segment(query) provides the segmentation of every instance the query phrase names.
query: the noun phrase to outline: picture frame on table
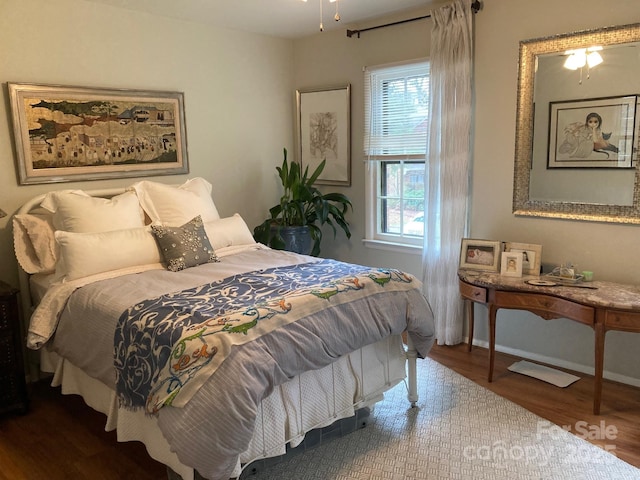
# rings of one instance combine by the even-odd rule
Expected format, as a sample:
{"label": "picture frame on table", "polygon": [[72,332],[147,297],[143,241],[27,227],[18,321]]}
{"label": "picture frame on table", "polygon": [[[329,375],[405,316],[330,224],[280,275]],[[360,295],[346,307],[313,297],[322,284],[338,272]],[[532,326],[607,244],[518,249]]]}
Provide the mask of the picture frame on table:
{"label": "picture frame on table", "polygon": [[461,240],[460,260],[459,267],[465,269],[478,270],[490,272],[499,272],[501,259],[502,245],[502,241],[465,238]]}
{"label": "picture frame on table", "polygon": [[501,268],[500,272],[502,276],[521,277],[523,272],[523,252],[520,251],[516,252],[515,251],[507,252],[505,251],[501,253]]}
{"label": "picture frame on table", "polygon": [[9,83],[8,88],[12,114],[18,176],[20,185],[164,175],[189,174],[183,92],[175,92],[81,87],[19,83]]}
{"label": "picture frame on table", "polygon": [[550,114],[549,119],[549,148],[547,168],[634,168],[632,163],[636,139],[635,130],[637,95],[554,102],[549,103]]}
{"label": "picture frame on table", "polygon": [[540,275],[542,252],[542,245],[534,244],[511,242],[505,242],[504,252],[521,252],[523,256],[522,274],[529,275]]}
{"label": "picture frame on table", "polygon": [[324,159],[326,161],[325,168],[315,183],[321,185],[351,186],[350,93],[350,84],[340,86],[300,90],[296,91],[297,116],[296,120],[299,161],[303,169],[308,167],[310,175]]}

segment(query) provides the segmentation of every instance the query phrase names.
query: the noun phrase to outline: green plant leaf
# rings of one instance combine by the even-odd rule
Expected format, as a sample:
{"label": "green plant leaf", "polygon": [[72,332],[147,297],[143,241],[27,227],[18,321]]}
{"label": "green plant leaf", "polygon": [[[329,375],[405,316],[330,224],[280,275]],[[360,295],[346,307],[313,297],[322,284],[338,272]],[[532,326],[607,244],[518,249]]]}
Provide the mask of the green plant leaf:
{"label": "green plant leaf", "polygon": [[314,184],[317,179],[324,169],[326,164],[326,159],[322,159],[324,160],[321,162],[313,173],[310,179],[309,178],[309,183],[310,185]]}
{"label": "green plant leaf", "polygon": [[280,234],[280,229],[272,229],[271,225],[288,226],[309,226],[313,244],[312,255],[319,256],[322,237],[321,226],[327,224],[332,228],[335,238],[337,231],[336,226],[343,230],[349,239],[351,234],[346,218],[349,208],[353,208],[352,203],[345,194],[335,192],[323,194],[314,184],[326,166],[326,160],[322,161],[309,177],[308,165],[304,168],[297,162],[288,162],[287,149],[283,148],[283,164],[276,167],[283,189],[279,204],[268,209],[271,217],[254,229],[254,238],[258,241],[274,248],[284,248],[284,242]]}

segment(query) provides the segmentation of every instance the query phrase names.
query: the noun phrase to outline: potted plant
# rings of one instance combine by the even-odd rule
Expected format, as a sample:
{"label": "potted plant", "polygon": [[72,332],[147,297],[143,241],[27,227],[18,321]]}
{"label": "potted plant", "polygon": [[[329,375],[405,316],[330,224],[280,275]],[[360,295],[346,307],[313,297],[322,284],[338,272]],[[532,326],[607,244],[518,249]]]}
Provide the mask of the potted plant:
{"label": "potted plant", "polygon": [[269,209],[270,217],[254,229],[254,237],[257,241],[276,249],[283,249],[318,256],[320,252],[320,244],[323,236],[321,228],[325,223],[331,226],[335,237],[337,231],[336,226],[340,227],[349,239],[352,235],[344,215],[352,205],[349,199],[341,193],[331,193],[323,194],[313,184],[325,168],[326,160],[322,161],[309,177],[307,166],[303,171],[299,163],[293,162],[289,164],[287,160],[287,151],[285,147],[282,167],[276,167],[284,190],[280,203]]}

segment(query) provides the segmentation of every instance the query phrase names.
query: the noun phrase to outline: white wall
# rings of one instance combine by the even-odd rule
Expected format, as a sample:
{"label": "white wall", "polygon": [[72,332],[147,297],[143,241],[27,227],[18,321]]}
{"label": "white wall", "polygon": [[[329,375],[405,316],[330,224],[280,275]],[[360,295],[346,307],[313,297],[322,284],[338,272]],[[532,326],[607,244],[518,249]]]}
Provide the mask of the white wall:
{"label": "white wall", "polygon": [[[351,165],[352,187],[322,187],[323,191],[339,191],[346,194],[353,203],[354,209],[349,218],[352,235],[351,241],[346,240],[341,230],[334,242],[330,230],[325,232],[322,247],[322,255],[349,261],[376,266],[392,266],[419,275],[421,254],[405,254],[364,247],[362,243],[365,230],[365,168],[363,157],[363,122],[364,114],[363,91],[363,67],[391,63],[404,60],[427,57],[430,43],[430,20],[421,20],[398,26],[362,33],[360,39],[346,37],[346,28],[331,32],[326,32],[295,41],[294,46],[295,76],[295,88],[300,89],[347,84],[351,84]],[[384,19],[384,23],[427,14],[427,8],[410,13]],[[356,26],[362,28],[378,25],[380,21]]]}
{"label": "white wall", "polygon": [[[292,148],[293,132],[292,42],[139,13],[81,0],[0,0],[0,79],[4,94],[0,100],[0,208],[12,215],[25,200],[54,188],[103,188],[128,185],[136,180],[130,179],[18,187],[14,159],[12,125],[6,82],[21,82],[115,88],[152,89],[184,92],[190,175],[150,177],[165,182],[180,183],[189,176],[203,176],[214,185],[213,197],[222,216],[239,212],[251,227],[259,223],[267,213],[267,209],[279,195],[275,166],[280,164],[282,147]],[[8,217],[0,219],[0,279],[17,286],[17,268],[12,253],[11,226]]]}
{"label": "white wall", "polygon": [[[570,260],[582,269],[594,271],[597,279],[627,283],[640,284],[640,258],[633,254],[640,235],[640,229],[636,226],[522,217],[516,217],[511,213],[517,80],[518,44],[520,40],[607,26],[640,22],[640,11],[636,0],[619,0],[606,4],[593,0],[542,0],[534,3],[523,0],[485,0],[485,10],[476,17],[477,32],[475,82],[476,104],[473,188],[471,234],[475,237],[543,244],[543,263],[557,264]],[[497,342],[507,347],[586,366],[593,366],[593,334],[590,328],[566,320],[546,321],[528,313],[503,311],[498,314]],[[640,363],[637,356],[638,335],[619,332],[608,332],[605,354],[605,369],[613,375],[628,376],[640,383]],[[486,311],[480,307],[479,337],[486,339]]]}
{"label": "white wall", "polygon": [[[570,260],[583,269],[593,270],[597,279],[640,284],[640,257],[634,255],[640,235],[640,228],[636,226],[522,217],[512,215],[514,148],[518,67],[518,42],[522,40],[599,27],[640,22],[637,0],[619,0],[606,4],[598,0],[538,0],[483,0],[484,8],[475,18],[476,30],[475,75],[475,110],[472,190],[471,237],[543,244],[543,262],[555,264]],[[323,255],[376,265],[390,265],[420,275],[420,256],[370,249],[361,243],[364,230],[364,186],[365,168],[362,162],[363,103],[362,67],[428,55],[430,19],[363,33],[360,39],[346,37],[344,31],[313,36],[295,42],[295,88],[304,88],[350,82],[352,86],[352,187],[342,190],[354,200],[355,212],[352,218],[354,238],[348,243],[341,236],[337,242],[325,241]],[[593,333],[591,329],[567,320],[545,321],[527,312],[499,311],[497,341],[501,349],[582,369],[593,367]],[[604,367],[608,376],[640,384],[640,364],[637,360],[637,334],[608,332]],[[486,308],[477,306],[476,339],[486,342]]]}

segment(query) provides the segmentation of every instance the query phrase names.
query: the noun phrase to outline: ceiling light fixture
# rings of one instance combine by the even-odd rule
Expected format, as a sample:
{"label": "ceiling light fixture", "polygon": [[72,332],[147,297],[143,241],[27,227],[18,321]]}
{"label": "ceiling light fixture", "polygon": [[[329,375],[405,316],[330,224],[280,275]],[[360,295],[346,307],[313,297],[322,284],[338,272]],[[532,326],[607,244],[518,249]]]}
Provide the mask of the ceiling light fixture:
{"label": "ceiling light fixture", "polygon": [[[323,15],[323,0],[319,0],[320,14],[320,24],[319,26],[320,32],[324,32]],[[329,0],[330,3],[334,3],[336,4],[336,8],[334,16],[334,19],[337,23],[341,18],[339,12],[339,0]],[[301,1],[307,2],[307,0],[303,0]]]}
{"label": "ceiling light fixture", "polygon": [[593,46],[593,47],[570,50],[565,51],[567,58],[564,63],[564,67],[571,70],[575,70],[580,69],[580,85],[582,82],[582,68],[587,66],[587,79],[590,79],[590,69],[602,63],[603,59],[599,52],[602,50],[602,46]]}

